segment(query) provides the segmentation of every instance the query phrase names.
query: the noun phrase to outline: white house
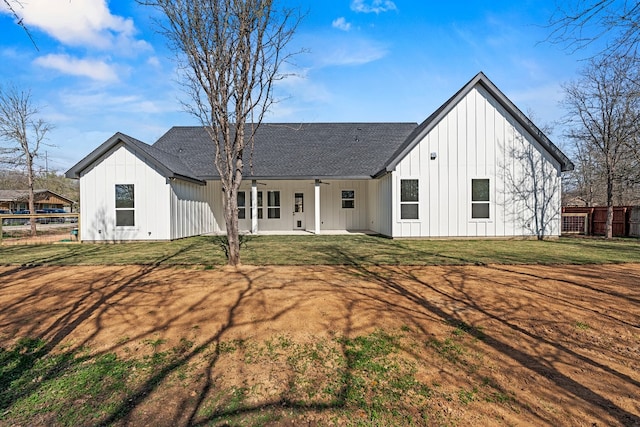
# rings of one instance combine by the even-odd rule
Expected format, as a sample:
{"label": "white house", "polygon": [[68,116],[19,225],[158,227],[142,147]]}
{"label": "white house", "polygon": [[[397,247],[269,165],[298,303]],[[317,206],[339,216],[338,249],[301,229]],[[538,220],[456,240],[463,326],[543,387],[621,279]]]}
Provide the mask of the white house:
{"label": "white house", "polygon": [[[483,73],[479,73],[422,123],[264,123],[258,128],[252,159],[245,162],[244,180],[238,198],[240,231],[286,233],[297,230],[319,233],[346,231],[367,231],[395,238],[410,237],[464,237],[473,238],[534,236],[541,232],[551,236],[560,234],[561,172],[574,168],[571,162]],[[203,127],[173,127],[154,144],[149,145],[121,133],[115,134],[67,172],[67,177],[80,179],[80,238],[85,241],[168,240],[203,234],[224,232],[221,185],[213,163],[214,149]]]}

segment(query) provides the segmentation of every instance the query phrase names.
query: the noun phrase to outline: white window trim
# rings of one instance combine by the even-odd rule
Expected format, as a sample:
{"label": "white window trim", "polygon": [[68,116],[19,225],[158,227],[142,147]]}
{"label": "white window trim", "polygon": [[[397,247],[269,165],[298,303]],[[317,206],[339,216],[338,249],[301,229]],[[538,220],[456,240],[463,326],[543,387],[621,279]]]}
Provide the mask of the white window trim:
{"label": "white window trim", "polygon": [[[278,189],[273,189],[275,190],[268,190],[267,193],[267,202],[266,200],[267,218],[265,219],[272,220],[278,220],[282,219],[282,191]],[[279,205],[270,205],[269,194],[270,193],[274,193],[277,192],[278,194],[278,199]],[[273,218],[269,217],[270,208],[271,209],[277,209],[278,211],[278,216]]]}
{"label": "white window trim", "polygon": [[[493,198],[492,189],[492,178],[484,176],[477,177],[472,177],[469,182],[469,194],[468,198],[469,202],[469,221],[476,223],[489,223],[493,222],[493,214],[492,202]],[[481,201],[473,202],[473,180],[489,180],[489,201]],[[489,218],[473,218],[473,204],[481,204],[483,203],[488,204],[489,210]]]}
{"label": "white window trim", "polygon": [[[114,228],[120,230],[137,230],[138,228],[136,217],[136,202],[135,204],[136,196],[136,185],[129,183],[123,184],[125,183],[116,183],[113,188],[114,188]],[[115,206],[117,203],[115,191],[117,185],[133,185],[133,204],[134,204],[133,208],[119,208]],[[117,211],[133,211],[133,217],[134,225],[128,226],[130,225],[117,225]]]}
{"label": "white window trim", "polygon": [[[341,209],[355,209],[356,207],[356,202],[355,204],[356,198],[356,193],[354,189],[349,188],[345,188],[340,190],[341,200]],[[353,194],[353,198],[344,198],[343,196],[343,192],[352,192]],[[352,207],[345,207],[343,206],[345,201],[351,201],[353,205]]]}
{"label": "white window trim", "polygon": [[[411,176],[403,176],[398,178],[397,185],[397,221],[405,223],[413,223],[420,222],[422,216],[420,199],[421,199],[421,181],[419,177]],[[418,201],[404,202],[402,200],[402,185],[401,183],[405,180],[413,180],[418,181]],[[408,218],[406,219],[402,218],[402,204],[417,204],[418,208],[418,218]]]}

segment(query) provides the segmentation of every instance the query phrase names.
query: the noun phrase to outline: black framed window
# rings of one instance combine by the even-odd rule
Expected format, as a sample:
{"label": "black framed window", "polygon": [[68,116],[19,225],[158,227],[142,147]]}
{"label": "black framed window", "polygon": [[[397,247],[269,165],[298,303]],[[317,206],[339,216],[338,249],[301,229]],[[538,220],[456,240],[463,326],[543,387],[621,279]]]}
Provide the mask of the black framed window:
{"label": "black framed window", "polygon": [[400,219],[419,219],[419,184],[417,179],[400,179]]}
{"label": "black framed window", "polygon": [[238,213],[238,219],[245,219],[246,217],[246,193],[243,191],[238,191],[237,197]]}
{"label": "black framed window", "polygon": [[116,226],[135,226],[135,193],[133,184],[115,184],[115,202]]}
{"label": "black framed window", "polygon": [[354,209],[355,207],[355,191],[353,190],[342,190],[341,193],[341,198],[342,208],[345,209]]}
{"label": "black framed window", "polygon": [[280,219],[280,191],[267,191],[267,213],[269,219]]}
{"label": "black framed window", "polygon": [[471,217],[475,219],[486,219],[490,218],[490,184],[489,179],[472,179],[472,190],[471,213]]}

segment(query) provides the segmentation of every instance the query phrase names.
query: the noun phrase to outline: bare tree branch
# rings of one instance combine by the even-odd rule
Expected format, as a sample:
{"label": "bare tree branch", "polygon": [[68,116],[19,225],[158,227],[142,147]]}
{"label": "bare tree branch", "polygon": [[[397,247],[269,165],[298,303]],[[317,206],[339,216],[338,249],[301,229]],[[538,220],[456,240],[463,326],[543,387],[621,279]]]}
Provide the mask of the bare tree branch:
{"label": "bare tree branch", "polygon": [[[35,173],[34,160],[38,155],[41,146],[52,126],[38,117],[39,109],[33,105],[30,91],[21,91],[14,87],[4,88],[0,86],[0,141],[4,142],[0,147],[0,163],[15,166],[24,166],[27,175],[29,194],[29,209],[31,214],[35,214],[34,193]],[[31,234],[36,235],[35,221],[31,219]]]}
{"label": "bare tree branch", "polygon": [[[565,96],[564,104],[568,112],[568,122],[569,128],[566,136],[573,141],[581,158],[579,163],[580,167],[595,168],[599,172],[581,171],[581,177],[587,186],[606,186],[606,203],[608,207],[607,226],[607,237],[612,238],[612,219],[615,190],[622,182],[633,183],[627,178],[636,175],[640,148],[639,140],[640,130],[640,95],[638,69],[633,58],[623,57],[609,57],[601,61],[591,60],[588,65],[582,72],[581,78],[564,86]],[[588,200],[592,200],[594,193],[593,189],[589,189]],[[604,179],[594,181],[598,174]]]}
{"label": "bare tree branch", "polygon": [[22,27],[25,32],[31,41],[37,51],[40,51],[31,33],[28,28],[24,22],[22,17],[20,17],[14,8],[11,3],[17,4],[18,6],[22,7],[22,4],[17,0],[3,0],[6,5],[16,20],[16,24]]}
{"label": "bare tree branch", "polygon": [[293,55],[284,49],[291,40],[301,18],[293,9],[277,8],[273,0],[149,0],[139,2],[162,11],[164,19],[158,21],[160,30],[166,37],[179,62],[182,83],[191,101],[182,103],[185,109],[200,120],[215,147],[215,166],[221,179],[229,253],[228,260],[233,266],[239,263],[239,245],[237,194],[243,177],[245,149],[253,147],[253,138],[266,113],[274,102],[273,83],[284,77],[279,69]]}
{"label": "bare tree branch", "polygon": [[627,56],[636,57],[636,53],[640,45],[640,2],[625,0],[570,0],[572,1],[561,2],[549,20],[549,27],[551,31],[546,41],[563,45],[572,53],[582,50],[592,45],[597,41],[604,41],[605,45],[598,54],[608,56]]}

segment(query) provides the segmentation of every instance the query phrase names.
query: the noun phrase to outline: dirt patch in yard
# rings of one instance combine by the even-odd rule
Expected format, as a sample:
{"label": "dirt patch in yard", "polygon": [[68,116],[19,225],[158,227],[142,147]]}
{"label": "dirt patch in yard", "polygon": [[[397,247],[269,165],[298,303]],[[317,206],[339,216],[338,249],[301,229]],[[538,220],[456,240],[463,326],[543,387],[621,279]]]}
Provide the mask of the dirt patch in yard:
{"label": "dirt patch in yard", "polygon": [[[252,424],[295,425],[356,424],[360,422],[377,424],[367,409],[348,407],[350,386],[332,382],[326,368],[349,380],[350,358],[340,359],[336,354],[344,352],[351,339],[389,334],[398,344],[397,360],[407,361],[411,378],[431,391],[422,395],[401,395],[398,405],[408,408],[403,415],[417,425],[511,425],[640,426],[640,264],[580,266],[323,267],[242,267],[238,269],[201,270],[142,266],[110,267],[0,267],[0,347],[8,349],[23,337],[42,337],[51,353],[83,348],[92,356],[116,353],[120,358],[149,356],[170,349],[180,355],[128,395],[118,410],[104,416],[107,423],[123,425],[236,425],[250,419]],[[229,400],[223,418],[218,406],[224,390],[241,391],[237,401]],[[342,391],[320,396],[310,394],[315,389],[329,390],[333,384]],[[52,419],[45,417],[32,423],[49,424]],[[377,383],[363,389],[374,395]],[[316,364],[302,364],[307,358]],[[9,414],[4,422],[13,423]]]}

